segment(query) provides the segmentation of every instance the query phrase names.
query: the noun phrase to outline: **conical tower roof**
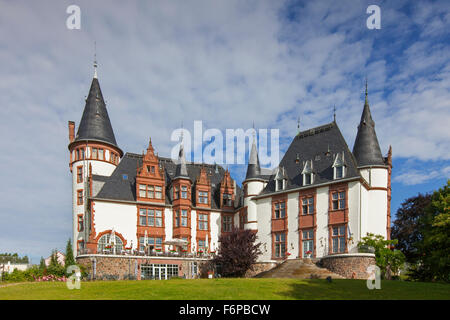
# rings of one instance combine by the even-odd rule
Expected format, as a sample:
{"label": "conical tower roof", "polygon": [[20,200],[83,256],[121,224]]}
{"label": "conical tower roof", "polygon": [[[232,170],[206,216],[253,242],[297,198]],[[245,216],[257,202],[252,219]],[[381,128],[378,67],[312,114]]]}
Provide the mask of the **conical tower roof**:
{"label": "conical tower roof", "polygon": [[375,123],[372,118],[368,101],[367,82],[366,84],[365,102],[355,142],[353,150],[353,153],[357,161],[358,167],[364,166],[377,165],[385,165],[380,148],[375,130]]}
{"label": "conical tower roof", "polygon": [[178,162],[176,168],[176,173],[174,179],[181,177],[184,178],[190,179],[187,170],[186,161],[184,151],[184,147],[182,142],[180,145],[180,149],[179,153]]}
{"label": "conical tower roof", "polygon": [[83,141],[95,141],[107,143],[119,149],[122,154],[124,154],[117,145],[117,144],[113,130],[108,114],[98,79],[96,75],[96,70],[93,78],[82,116],[74,142]]}
{"label": "conical tower roof", "polygon": [[256,144],[256,139],[254,135],[250,154],[248,166],[245,180],[260,177],[261,173],[261,171],[258,154]]}

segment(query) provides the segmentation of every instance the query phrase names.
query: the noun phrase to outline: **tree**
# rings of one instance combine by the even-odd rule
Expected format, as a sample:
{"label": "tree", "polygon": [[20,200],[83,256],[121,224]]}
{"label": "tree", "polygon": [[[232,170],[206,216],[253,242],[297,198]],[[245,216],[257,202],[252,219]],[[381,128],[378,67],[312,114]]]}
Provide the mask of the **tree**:
{"label": "tree", "polygon": [[426,214],[420,220],[420,230],[423,234],[423,239],[419,240],[415,245],[419,254],[419,259],[417,265],[412,268],[411,277],[417,280],[428,281],[443,281],[450,282],[450,180],[448,180],[447,185],[434,192],[431,198],[431,202],[426,209]]}
{"label": "tree", "polygon": [[220,270],[221,277],[243,277],[248,270],[253,270],[253,266],[261,253],[260,248],[261,243],[255,244],[256,240],[256,233],[250,230],[241,230],[234,227],[231,232],[222,234],[219,239],[220,245],[218,250],[218,254],[212,261]]}
{"label": "tree", "polygon": [[368,246],[373,247],[375,250],[376,265],[380,268],[383,277],[389,279],[390,279],[390,272],[397,274],[402,266],[403,266],[405,261],[405,257],[403,253],[399,250],[393,249],[393,246],[397,244],[399,240],[387,240],[381,235],[376,235],[369,232],[358,244],[358,248],[361,249]]}
{"label": "tree", "polygon": [[73,252],[71,240],[69,237],[66,247],[65,258],[65,266],[67,269],[70,265],[74,265],[76,264]]}
{"label": "tree", "polygon": [[397,211],[396,215],[396,219],[393,223],[391,234],[393,239],[397,239],[398,241],[396,248],[403,252],[408,262],[416,262],[419,256],[415,243],[423,239],[423,235],[419,225],[420,218],[425,215],[425,211],[431,200],[431,194],[426,194],[424,195],[420,193],[416,196],[405,200]]}
{"label": "tree", "polygon": [[45,260],[43,257],[42,257],[41,256],[39,268],[42,272],[46,267]]}

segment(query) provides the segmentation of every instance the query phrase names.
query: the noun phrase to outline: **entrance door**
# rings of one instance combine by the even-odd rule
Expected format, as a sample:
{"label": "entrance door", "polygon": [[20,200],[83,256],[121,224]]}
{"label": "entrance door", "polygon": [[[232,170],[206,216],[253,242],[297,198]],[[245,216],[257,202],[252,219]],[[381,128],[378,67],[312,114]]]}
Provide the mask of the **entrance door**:
{"label": "entrance door", "polygon": [[160,279],[163,280],[167,280],[167,267],[165,266],[161,266],[160,269]]}
{"label": "entrance door", "polygon": [[155,266],[153,270],[154,272],[154,279],[158,280],[162,279],[160,277],[160,268]]}

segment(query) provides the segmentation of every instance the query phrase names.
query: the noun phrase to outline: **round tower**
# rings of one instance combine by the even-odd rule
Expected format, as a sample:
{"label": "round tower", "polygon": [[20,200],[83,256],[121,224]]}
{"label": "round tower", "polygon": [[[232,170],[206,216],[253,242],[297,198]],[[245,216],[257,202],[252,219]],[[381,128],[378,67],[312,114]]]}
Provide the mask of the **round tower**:
{"label": "round tower", "polygon": [[118,164],[124,152],[117,146],[114,134],[97,77],[96,64],[94,64],[95,71],[78,130],[75,136],[75,122],[69,121],[68,125],[69,129],[69,143],[68,147],[70,155],[69,167],[72,174],[73,216],[73,250],[76,257],[80,250],[85,248],[86,244],[89,240],[90,224],[90,220],[88,204],[88,197],[92,196],[92,175],[110,176]]}
{"label": "round tower", "polygon": [[261,171],[257,149],[256,144],[256,138],[254,134],[247,171],[245,180],[243,181],[244,193],[244,206],[246,210],[247,216],[247,223],[245,223],[245,229],[257,230],[257,207],[256,203],[253,199],[254,196],[259,195],[265,186],[266,181],[261,177]]}
{"label": "round tower", "polygon": [[390,186],[391,164],[389,164],[390,158],[383,158],[375,130],[375,123],[372,118],[368,100],[367,82],[366,81],[365,102],[364,107],[357,133],[353,150],[359,171],[361,175],[367,183],[365,189],[368,194],[368,204],[367,209],[364,213],[363,221],[364,221],[361,232],[362,237],[368,232],[382,235],[386,238],[390,238]]}

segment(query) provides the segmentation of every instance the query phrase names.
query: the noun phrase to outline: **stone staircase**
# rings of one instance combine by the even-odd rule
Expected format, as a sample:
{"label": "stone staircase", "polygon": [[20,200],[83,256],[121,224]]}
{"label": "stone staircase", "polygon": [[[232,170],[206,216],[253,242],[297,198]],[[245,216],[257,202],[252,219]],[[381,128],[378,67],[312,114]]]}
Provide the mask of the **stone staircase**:
{"label": "stone staircase", "polygon": [[289,259],[280,264],[272,269],[261,273],[255,276],[255,278],[288,278],[311,279],[325,279],[330,276],[333,279],[344,279],[344,277],[334,273],[325,268],[321,268],[315,264],[319,261],[318,260],[304,259]]}

